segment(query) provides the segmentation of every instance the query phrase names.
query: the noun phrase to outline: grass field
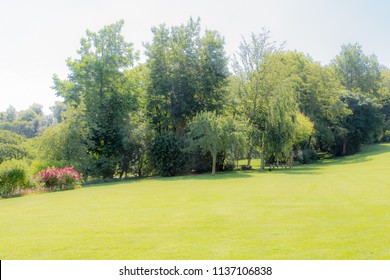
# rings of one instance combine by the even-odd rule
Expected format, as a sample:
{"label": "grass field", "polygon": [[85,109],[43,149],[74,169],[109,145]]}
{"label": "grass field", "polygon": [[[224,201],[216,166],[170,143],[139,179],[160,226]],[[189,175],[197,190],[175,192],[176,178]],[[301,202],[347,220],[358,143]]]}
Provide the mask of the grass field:
{"label": "grass field", "polygon": [[0,200],[0,259],[390,259],[390,145],[366,146],[361,154],[284,170],[261,173],[253,171],[222,174],[212,177],[208,174],[170,178],[152,178],[121,183],[97,185],[76,190],[34,195]]}

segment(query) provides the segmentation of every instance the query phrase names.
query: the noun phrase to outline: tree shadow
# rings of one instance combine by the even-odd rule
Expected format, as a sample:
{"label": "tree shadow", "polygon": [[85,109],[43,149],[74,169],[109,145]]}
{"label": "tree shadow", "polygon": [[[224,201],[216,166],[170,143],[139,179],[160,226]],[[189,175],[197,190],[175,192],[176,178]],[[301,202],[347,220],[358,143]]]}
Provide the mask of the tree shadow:
{"label": "tree shadow", "polygon": [[267,167],[265,171],[260,173],[258,169],[247,170],[243,171],[219,172],[214,176],[209,173],[183,175],[179,176],[167,177],[156,176],[139,178],[139,177],[112,180],[105,182],[100,182],[93,184],[83,185],[83,188],[110,186],[118,185],[126,183],[127,184],[141,180],[168,181],[176,182],[174,181],[196,180],[200,181],[204,180],[211,181],[218,181],[234,179],[249,178],[259,174],[274,174],[299,175],[317,175],[321,174],[321,171],[324,166],[337,165],[344,165],[360,163],[373,160],[369,157],[390,152],[390,145],[383,144],[379,145],[375,145],[367,145],[363,147],[362,151],[357,154],[343,157],[335,157],[328,159],[321,160],[317,162],[309,164],[304,164],[285,169],[272,169],[270,172]]}
{"label": "tree shadow", "polygon": [[280,174],[299,175],[317,175],[321,173],[320,171],[324,166],[345,165],[354,164],[372,161],[373,159],[370,157],[390,152],[390,145],[386,144],[374,144],[372,145],[365,145],[359,153],[342,157],[335,157],[329,158],[312,163],[299,165],[292,168],[284,169],[272,169],[271,172],[276,172]]}
{"label": "tree shadow", "polygon": [[241,171],[221,172],[217,172],[215,176],[213,176],[209,173],[197,174],[192,174],[179,176],[169,177],[151,177],[150,179],[156,180],[159,181],[169,181],[194,180],[210,180],[214,181],[230,179],[248,178],[253,176],[253,171],[256,171],[254,170],[250,170],[248,171]]}
{"label": "tree shadow", "polygon": [[315,164],[306,164],[297,166],[292,168],[284,169],[274,169],[269,173],[275,172],[279,174],[298,175],[317,175],[321,173],[319,172],[321,168],[314,163]]}
{"label": "tree shadow", "polygon": [[335,157],[321,161],[319,164],[324,165],[343,165],[360,163],[365,162],[372,161],[372,156],[378,155],[390,152],[390,145],[383,144],[377,145],[379,144],[373,144],[371,145],[365,145],[359,153],[342,157]]}

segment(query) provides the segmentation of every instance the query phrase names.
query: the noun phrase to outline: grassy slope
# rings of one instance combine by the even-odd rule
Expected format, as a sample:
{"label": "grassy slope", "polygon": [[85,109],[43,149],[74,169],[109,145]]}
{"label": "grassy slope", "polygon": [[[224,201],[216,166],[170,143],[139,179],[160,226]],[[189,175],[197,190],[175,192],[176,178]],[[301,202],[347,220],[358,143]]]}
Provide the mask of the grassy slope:
{"label": "grassy slope", "polygon": [[367,146],[361,154],[341,159],[284,170],[262,173],[256,171],[220,174],[215,177],[204,175],[144,180],[83,188],[79,190],[27,196],[0,201],[0,259],[390,259],[390,145]]}

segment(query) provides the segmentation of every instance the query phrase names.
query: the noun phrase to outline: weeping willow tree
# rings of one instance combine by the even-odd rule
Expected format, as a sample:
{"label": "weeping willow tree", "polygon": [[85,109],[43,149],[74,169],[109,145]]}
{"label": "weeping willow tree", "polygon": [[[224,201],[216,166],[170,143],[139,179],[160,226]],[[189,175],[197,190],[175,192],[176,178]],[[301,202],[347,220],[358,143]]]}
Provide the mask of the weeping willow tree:
{"label": "weeping willow tree", "polygon": [[260,94],[259,103],[261,104],[256,112],[256,120],[255,124],[260,136],[259,148],[261,159],[261,164],[260,171],[264,170],[266,161],[272,158],[277,161],[291,162],[293,155],[293,147],[296,140],[299,126],[297,121],[299,113],[297,97],[294,88],[294,75],[292,75],[290,61],[284,59],[283,53],[268,55],[258,71],[259,71],[263,77],[260,87]]}
{"label": "weeping willow tree", "polygon": [[256,146],[258,146],[261,138],[261,132],[263,129],[264,120],[259,120],[263,116],[259,116],[259,112],[266,113],[264,109],[266,91],[263,89],[266,87],[268,71],[271,68],[264,67],[267,63],[268,57],[279,52],[283,49],[284,44],[278,44],[271,40],[270,32],[264,29],[258,34],[253,33],[247,38],[243,37],[238,50],[233,56],[232,66],[235,80],[235,86],[234,91],[238,98],[238,102],[234,105],[239,108],[239,114],[249,121],[246,140],[247,152],[247,165],[250,166],[252,153]]}
{"label": "weeping willow tree", "polygon": [[297,104],[294,92],[289,84],[282,84],[276,87],[272,93],[268,107],[268,112],[266,120],[266,128],[264,132],[262,144],[262,155],[261,169],[263,170],[265,165],[265,161],[270,159],[271,157],[277,162],[291,162],[293,155],[293,146],[295,141],[297,130],[297,115],[298,113]]}
{"label": "weeping willow tree", "polygon": [[214,176],[216,172],[216,166],[217,156],[219,152],[227,151],[230,152],[240,150],[244,144],[244,126],[237,122],[231,117],[229,117],[218,115],[214,112],[201,112],[196,115],[189,124],[187,137],[189,141],[190,149],[199,149],[204,154],[210,153],[212,157],[212,175]]}

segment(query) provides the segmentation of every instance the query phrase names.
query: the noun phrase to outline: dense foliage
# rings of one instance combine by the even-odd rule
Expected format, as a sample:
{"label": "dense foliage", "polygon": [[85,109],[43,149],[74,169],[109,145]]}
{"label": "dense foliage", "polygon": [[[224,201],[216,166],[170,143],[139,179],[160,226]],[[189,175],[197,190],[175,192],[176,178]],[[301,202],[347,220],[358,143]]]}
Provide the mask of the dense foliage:
{"label": "dense foliage", "polygon": [[[302,53],[284,50],[284,45],[271,40],[270,32],[266,30],[244,37],[236,53],[229,60],[225,53],[223,37],[216,31],[208,30],[202,31],[200,20],[190,19],[186,24],[170,27],[163,24],[152,28],[153,39],[145,45],[146,63],[138,63],[138,54],[122,35],[123,21],[103,27],[99,32],[87,31],[80,43],[77,57],[66,60],[70,75],[64,79],[54,75],[54,91],[64,100],[54,103],[51,115],[44,115],[42,105],[33,104],[27,110],[17,111],[12,105],[4,112],[0,112],[0,163],[15,159],[24,159],[35,162],[35,173],[47,167],[72,166],[84,180],[156,175],[171,176],[190,172],[205,171],[232,170],[239,159],[245,158],[249,169],[253,157],[261,159],[260,169],[264,170],[266,164],[280,164],[307,163],[317,159],[319,152],[342,157],[357,152],[363,144],[390,140],[390,71],[380,65],[375,55],[365,55],[360,44],[343,45],[340,52],[329,65],[323,66]],[[4,193],[12,194],[21,182],[2,177],[10,189]],[[60,189],[75,183],[60,183],[58,177],[52,175]],[[47,188],[53,188],[51,181],[43,179]],[[46,172],[60,172],[49,168]]]}
{"label": "dense foliage", "polygon": [[146,44],[147,66],[149,70],[149,81],[147,89],[147,105],[148,113],[155,128],[158,132],[173,131],[183,135],[186,124],[200,111],[221,111],[225,93],[223,89],[228,75],[228,60],[225,54],[223,38],[215,31],[206,30],[205,34],[201,34],[200,21],[190,19],[187,24],[176,27],[168,28],[164,25],[152,28],[154,37],[152,43]]}
{"label": "dense foliage", "polygon": [[28,155],[28,151],[27,150],[24,146],[24,137],[23,137],[16,133],[9,131],[4,130],[0,130],[0,163],[1,163],[6,160],[16,159],[20,159],[27,156]]}
{"label": "dense foliage", "polygon": [[31,182],[29,176],[28,168],[25,162],[18,160],[9,160],[11,161],[6,161],[0,164],[0,197],[4,197],[13,195],[18,189],[22,189],[31,186]]}
{"label": "dense foliage", "polygon": [[182,174],[186,171],[185,167],[186,161],[186,155],[184,149],[184,143],[183,138],[175,134],[166,132],[166,133],[158,134],[155,138],[153,145],[151,148],[151,157],[153,165],[158,173],[164,176],[172,176]]}

